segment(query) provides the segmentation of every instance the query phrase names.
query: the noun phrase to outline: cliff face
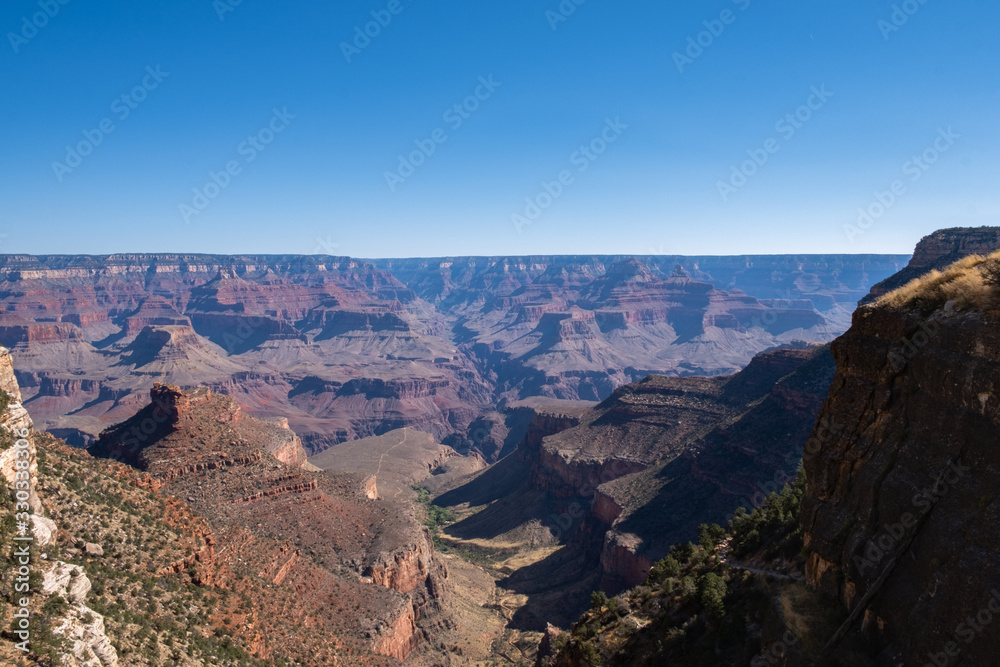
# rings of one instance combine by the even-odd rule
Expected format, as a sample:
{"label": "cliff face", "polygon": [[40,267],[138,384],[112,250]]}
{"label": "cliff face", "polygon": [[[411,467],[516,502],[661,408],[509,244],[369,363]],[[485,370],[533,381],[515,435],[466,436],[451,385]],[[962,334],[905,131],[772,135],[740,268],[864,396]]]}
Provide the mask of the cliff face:
{"label": "cliff face", "polygon": [[[838,368],[821,418],[841,423],[843,431],[823,440],[813,456],[806,456],[807,492],[802,508],[802,525],[809,554],[806,576],[813,585],[837,595],[883,643],[886,655],[907,664],[951,664],[958,655],[963,664],[993,664],[1000,649],[1000,635],[987,626],[1000,610],[996,572],[996,535],[1000,533],[1000,451],[993,445],[1000,428],[1000,308],[994,276],[1000,260],[966,261],[919,285],[911,285],[857,311],[850,331],[832,345]],[[932,267],[957,252],[994,246],[1000,237],[999,230],[975,230],[962,240],[958,230],[947,230],[922,241],[915,263]]]}
{"label": "cliff face", "polygon": [[642,408],[649,414],[630,423],[634,442],[659,442],[659,455],[646,455],[642,470],[608,477],[598,486],[590,512],[596,533],[603,534],[600,564],[601,588],[614,592],[642,583],[654,561],[662,557],[670,545],[694,538],[699,523],[720,523],[739,506],[759,506],[767,495],[793,479],[833,374],[833,361],[825,347],[806,350],[781,350],[759,355],[744,371],[730,378],[717,379],[695,390],[695,379],[679,379],[676,384],[690,383],[689,391],[633,396],[631,401],[643,396]]}

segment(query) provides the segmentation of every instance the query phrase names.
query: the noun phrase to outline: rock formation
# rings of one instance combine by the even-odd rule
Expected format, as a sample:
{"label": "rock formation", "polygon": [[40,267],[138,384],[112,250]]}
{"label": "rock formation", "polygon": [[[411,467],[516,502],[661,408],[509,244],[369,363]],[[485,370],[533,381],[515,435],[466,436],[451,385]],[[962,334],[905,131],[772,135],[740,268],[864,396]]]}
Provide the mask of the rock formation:
{"label": "rock formation", "polygon": [[[33,431],[33,422],[21,402],[22,397],[13,369],[13,363],[9,350],[0,346],[0,475],[11,492],[15,492],[15,484],[18,478],[18,459],[24,460],[18,453],[14,443],[25,433],[29,434],[28,441],[31,442],[30,435]],[[37,495],[37,461],[33,444],[28,448],[29,496],[28,501],[34,513],[40,514],[41,505]]]}
{"label": "rock formation", "polygon": [[82,568],[56,560],[44,576],[41,593],[46,596],[59,596],[70,604],[53,632],[69,641],[68,654],[64,656],[63,662],[82,667],[117,667],[119,660],[118,654],[105,630],[104,617],[87,606],[85,602],[92,585]]}
{"label": "rock formation", "polygon": [[[150,393],[151,404],[126,421],[105,431],[91,449],[96,455],[120,460],[153,475],[159,492],[181,498],[208,521],[213,533],[209,570],[249,570],[290,591],[328,591],[303,597],[297,614],[306,622],[369,637],[371,650],[402,660],[420,643],[419,623],[440,614],[447,572],[436,559],[427,530],[418,524],[406,503],[372,499],[361,494],[363,475],[325,474],[307,464],[300,442],[284,421],[262,421],[246,415],[232,399],[205,388],[183,391],[177,387],[157,384]],[[352,599],[358,605],[347,614],[344,606]],[[226,575],[209,574],[215,580]],[[260,619],[262,629],[270,622]]]}

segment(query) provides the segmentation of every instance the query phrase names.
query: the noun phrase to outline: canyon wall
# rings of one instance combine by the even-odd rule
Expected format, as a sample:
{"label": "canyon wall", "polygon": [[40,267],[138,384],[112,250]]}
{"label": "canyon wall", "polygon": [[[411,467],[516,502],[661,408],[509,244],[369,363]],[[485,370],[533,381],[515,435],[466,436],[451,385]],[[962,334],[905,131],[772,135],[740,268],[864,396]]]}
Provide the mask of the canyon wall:
{"label": "canyon wall", "polygon": [[[30,436],[33,431],[33,422],[21,402],[22,396],[14,373],[12,356],[6,348],[0,347],[0,404],[0,475],[9,489],[14,492],[19,470],[18,461],[27,462],[29,475],[29,503],[34,513],[40,513],[41,504],[37,494],[37,459],[34,445]],[[25,433],[29,436],[28,458],[19,455],[15,442],[23,437]]]}

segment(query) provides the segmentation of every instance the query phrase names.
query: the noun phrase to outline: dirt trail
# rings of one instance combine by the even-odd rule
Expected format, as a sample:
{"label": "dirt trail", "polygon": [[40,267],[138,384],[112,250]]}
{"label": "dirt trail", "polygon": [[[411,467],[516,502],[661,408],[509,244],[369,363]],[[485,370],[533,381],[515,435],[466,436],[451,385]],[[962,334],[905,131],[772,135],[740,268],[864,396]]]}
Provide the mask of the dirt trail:
{"label": "dirt trail", "polygon": [[[403,428],[403,436],[402,440],[391,447],[381,454],[376,471],[375,470],[374,476],[376,479],[376,485],[383,461],[386,455],[398,447],[404,444],[408,437],[408,430]],[[399,489],[393,496],[395,499],[403,489]]]}

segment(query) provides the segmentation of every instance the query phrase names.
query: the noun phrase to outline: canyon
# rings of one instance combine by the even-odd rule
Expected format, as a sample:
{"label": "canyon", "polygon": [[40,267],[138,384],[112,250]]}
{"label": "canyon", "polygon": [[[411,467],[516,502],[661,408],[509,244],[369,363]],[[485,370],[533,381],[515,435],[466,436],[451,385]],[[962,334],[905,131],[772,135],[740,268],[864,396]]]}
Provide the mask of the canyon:
{"label": "canyon", "polygon": [[833,375],[833,360],[826,346],[783,347],[757,356],[736,375],[707,378],[650,376],[640,382],[623,386],[598,406],[538,405],[520,448],[488,469],[434,488],[434,503],[454,509],[462,518],[444,529],[444,537],[459,546],[471,544],[521,552],[520,567],[500,568],[499,586],[525,598],[510,623],[519,628],[540,632],[549,624],[565,627],[586,607],[592,590],[615,594],[643,582],[654,562],[665,555],[669,546],[696,536],[699,524],[720,521],[738,507],[759,505],[765,496],[793,479]]}
{"label": "canyon", "polygon": [[[615,601],[614,631],[642,644],[644,625],[683,581],[657,588],[665,555],[721,572],[739,603],[771,601],[748,611],[750,639],[764,650],[798,630],[803,607],[843,621],[829,655],[858,654],[862,635],[884,664],[959,654],[971,664],[988,664],[995,641],[966,623],[972,591],[992,592],[993,461],[983,444],[995,430],[995,316],[1000,309],[1000,233],[993,229],[940,231],[921,241],[905,269],[900,258],[769,258],[762,281],[761,258],[470,258],[360,261],[311,258],[173,258],[138,279],[128,274],[151,258],[23,258],[16,290],[7,290],[0,334],[15,348],[0,359],[0,386],[9,397],[0,426],[6,431],[38,424],[37,509],[35,532],[57,554],[48,595],[72,600],[65,630],[84,656],[110,656],[129,630],[67,574],[76,566],[99,591],[106,582],[77,555],[99,545],[66,536],[70,485],[55,482],[47,457],[90,469],[160,504],[149,515],[171,527],[165,553],[145,553],[147,571],[207,591],[241,591],[253,612],[215,621],[253,660],[291,659],[308,664],[528,664],[593,665],[587,646],[599,640],[611,664],[627,664],[592,618],[611,619],[594,590]],[[802,543],[788,556],[729,554],[730,534],[711,559],[702,525],[756,516],[789,494],[802,463],[807,481],[790,530]],[[807,634],[774,665],[812,663],[817,640]],[[42,431],[42,419],[53,434],[87,446],[86,452],[64,446]],[[679,557],[697,538],[703,565]],[[701,615],[689,632],[713,632]],[[54,367],[75,360],[75,371],[56,373]],[[668,636],[659,616],[649,627]]]}
{"label": "canyon", "polygon": [[846,330],[855,301],[906,263],[907,256],[888,255],[733,257],[600,256],[457,258],[428,260],[362,260],[321,256],[106,255],[102,257],[0,255],[0,341],[17,355],[17,376],[26,404],[41,427],[79,447],[92,443],[103,430],[140,410],[154,381],[190,388],[204,386],[232,396],[254,416],[286,418],[310,456],[340,443],[407,427],[424,431],[463,454],[474,450],[491,463],[517,445],[503,416],[508,405],[533,397],[600,402],[621,386],[655,373],[675,376],[731,374],[743,368],[757,352],[797,340],[827,342]]}

